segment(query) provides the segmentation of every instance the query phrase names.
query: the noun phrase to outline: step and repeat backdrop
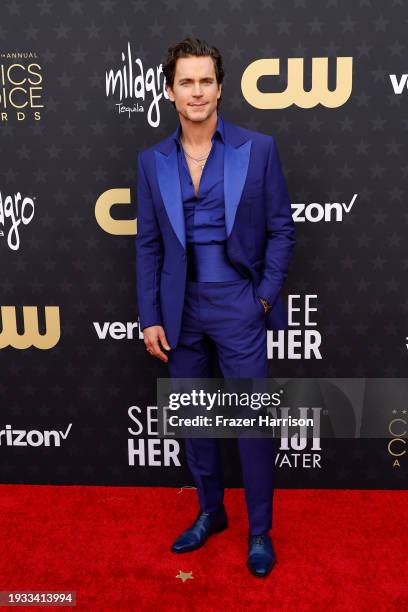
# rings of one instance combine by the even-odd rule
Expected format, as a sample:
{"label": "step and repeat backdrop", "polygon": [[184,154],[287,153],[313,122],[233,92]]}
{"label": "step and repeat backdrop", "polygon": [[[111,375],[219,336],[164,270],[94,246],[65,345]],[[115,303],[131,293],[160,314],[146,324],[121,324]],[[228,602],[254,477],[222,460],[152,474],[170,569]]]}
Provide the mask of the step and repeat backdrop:
{"label": "step and repeat backdrop", "polygon": [[[318,1],[176,0],[33,1],[4,1],[0,26],[0,242],[1,264],[0,297],[0,481],[6,483],[191,486],[182,439],[162,439],[157,432],[156,379],[168,377],[167,366],[146,354],[138,319],[134,239],[137,231],[137,153],[167,136],[177,125],[179,119],[167,96],[161,65],[167,47],[192,34],[216,46],[223,55],[226,74],[220,111],[225,120],[275,137],[291,197],[297,244],[285,290],[290,323],[288,331],[268,332],[270,376],[279,380],[318,381],[319,389],[333,388],[346,378],[349,390],[332,402],[305,399],[303,410],[315,416],[315,430],[276,438],[276,483],[278,487],[404,488],[407,476],[408,252],[407,245],[408,119],[407,4],[397,0],[385,4],[377,0]],[[236,441],[228,439],[222,445],[226,486],[242,485]]]}

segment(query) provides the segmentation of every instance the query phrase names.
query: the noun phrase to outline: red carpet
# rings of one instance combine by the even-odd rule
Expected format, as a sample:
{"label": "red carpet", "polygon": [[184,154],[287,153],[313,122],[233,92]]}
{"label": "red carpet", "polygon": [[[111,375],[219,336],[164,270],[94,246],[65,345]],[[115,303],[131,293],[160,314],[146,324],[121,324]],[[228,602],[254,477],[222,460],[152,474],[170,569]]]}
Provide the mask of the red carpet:
{"label": "red carpet", "polygon": [[[196,490],[153,488],[1,485],[1,530],[0,590],[77,590],[77,610],[104,611],[151,610],[220,610],[232,607],[239,609],[293,611],[397,611],[408,610],[408,530],[407,493],[395,491],[303,490],[277,490],[275,494],[273,539],[278,561],[270,576],[263,580],[251,576],[245,566],[247,524],[242,490],[226,490],[226,504],[231,526],[223,533],[212,536],[204,547],[192,553],[177,556],[168,550],[175,536],[196,517]],[[194,579],[183,581],[175,577],[179,571],[192,572]]]}

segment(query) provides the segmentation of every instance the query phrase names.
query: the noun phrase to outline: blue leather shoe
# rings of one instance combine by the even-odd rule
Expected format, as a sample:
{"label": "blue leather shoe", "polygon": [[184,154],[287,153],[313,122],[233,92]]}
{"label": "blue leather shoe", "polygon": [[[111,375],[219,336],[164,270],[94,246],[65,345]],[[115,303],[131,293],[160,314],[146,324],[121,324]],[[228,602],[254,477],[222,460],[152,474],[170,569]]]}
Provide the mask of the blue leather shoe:
{"label": "blue leather shoe", "polygon": [[223,531],[228,525],[228,521],[224,506],[220,510],[212,512],[205,512],[199,511],[195,522],[176,539],[171,548],[172,552],[180,553],[192,551],[202,546],[211,534]]}
{"label": "blue leather shoe", "polygon": [[258,577],[266,577],[270,572],[276,561],[275,555],[270,536],[266,533],[261,535],[249,535],[248,542],[248,553],[247,566],[252,574]]}

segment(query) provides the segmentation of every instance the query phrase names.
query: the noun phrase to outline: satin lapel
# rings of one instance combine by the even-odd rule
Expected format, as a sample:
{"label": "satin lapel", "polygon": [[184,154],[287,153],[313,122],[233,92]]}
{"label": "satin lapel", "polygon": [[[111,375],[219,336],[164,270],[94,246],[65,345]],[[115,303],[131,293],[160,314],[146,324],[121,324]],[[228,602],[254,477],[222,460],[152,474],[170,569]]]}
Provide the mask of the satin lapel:
{"label": "satin lapel", "polygon": [[240,146],[236,148],[225,142],[224,157],[224,187],[225,209],[225,215],[227,238],[231,233],[235,219],[237,208],[239,204],[247,175],[252,141],[248,140]]}
{"label": "satin lapel", "polygon": [[177,159],[177,149],[175,146],[168,155],[164,154],[159,151],[155,151],[157,178],[162,197],[170,222],[176,235],[185,250],[186,246],[186,239],[184,214]]}

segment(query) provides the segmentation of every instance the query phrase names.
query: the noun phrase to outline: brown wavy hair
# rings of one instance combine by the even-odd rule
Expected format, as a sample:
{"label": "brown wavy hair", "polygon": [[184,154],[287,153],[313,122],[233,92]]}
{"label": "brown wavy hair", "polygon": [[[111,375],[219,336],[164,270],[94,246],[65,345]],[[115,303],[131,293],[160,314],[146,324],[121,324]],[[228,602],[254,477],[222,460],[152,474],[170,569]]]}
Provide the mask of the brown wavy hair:
{"label": "brown wavy hair", "polygon": [[[177,59],[192,56],[208,56],[212,58],[214,64],[216,79],[218,84],[222,84],[225,76],[221,54],[217,48],[208,44],[206,41],[193,37],[187,37],[182,41],[177,43],[169,47],[165,56],[162,62],[162,69],[166,80],[166,84],[173,88]],[[217,102],[217,110],[221,101],[222,93]],[[171,103],[175,108],[175,103],[171,101]]]}

